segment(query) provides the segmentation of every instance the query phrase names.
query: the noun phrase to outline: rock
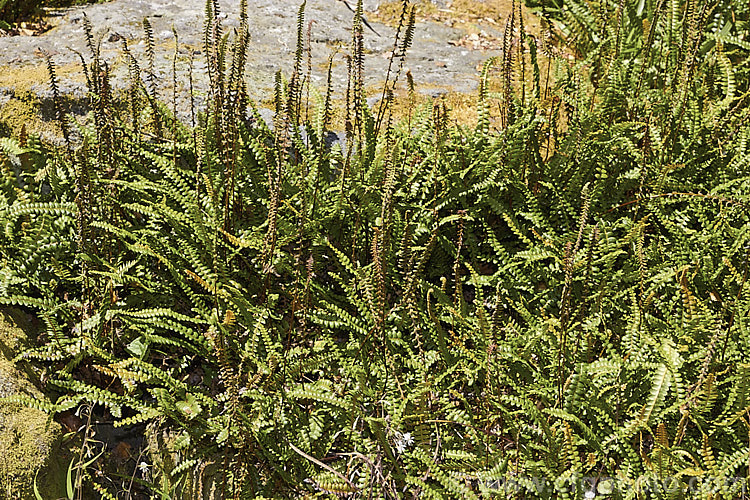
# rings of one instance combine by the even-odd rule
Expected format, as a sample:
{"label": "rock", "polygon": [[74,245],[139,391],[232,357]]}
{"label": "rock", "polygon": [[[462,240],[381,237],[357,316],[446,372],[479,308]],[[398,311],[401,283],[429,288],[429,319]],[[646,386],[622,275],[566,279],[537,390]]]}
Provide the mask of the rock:
{"label": "rock", "polygon": [[[34,479],[44,500],[65,497],[66,464],[61,462],[60,444],[63,428],[57,423],[50,420],[45,412],[15,403],[0,402],[0,498],[17,499],[34,498],[33,489]],[[9,359],[27,340],[26,331],[32,326],[20,311],[14,310],[0,312],[0,398],[17,395],[23,395],[43,399],[41,392],[31,383],[29,375],[17,369]]]}
{"label": "rock", "polygon": [[[114,89],[126,89],[129,84],[127,61],[122,52],[125,41],[143,69],[147,68],[142,20],[148,17],[154,33],[155,55],[154,68],[162,100],[171,100],[173,80],[177,85],[177,107],[180,118],[188,122],[190,101],[187,75],[192,54],[202,52],[194,57],[193,84],[196,103],[201,104],[208,88],[203,50],[204,3],[191,0],[113,0],[51,12],[53,29],[39,36],[0,37],[0,97],[31,91],[38,99],[48,101],[51,94],[43,54],[49,54],[56,65],[61,93],[72,98],[71,106],[80,105],[86,92],[77,51],[90,59],[83,28],[84,12],[94,29],[94,41],[100,41],[101,56],[110,66]],[[444,16],[469,15],[456,11],[457,7],[447,0],[434,0],[439,16],[418,17],[411,49],[407,53],[400,82],[404,85],[406,70],[411,70],[417,91],[429,95],[457,92],[474,92],[478,84],[478,70],[486,59],[501,54],[497,41],[501,36],[507,14],[504,10],[488,23],[474,16],[456,27],[443,25]],[[296,47],[298,0],[248,0],[250,42],[247,55],[246,78],[248,91],[259,107],[268,106],[273,97],[274,75],[278,69],[288,78],[291,72]],[[351,38],[352,13],[344,0],[307,0],[304,33],[310,24],[312,83],[323,90],[328,57],[334,53],[332,72],[334,101],[342,101],[345,95],[347,72],[344,56]],[[386,4],[398,4],[390,10],[397,9],[400,2],[364,0],[368,21],[380,36],[369,30],[364,31],[365,59],[365,88],[374,101],[381,93],[395,34],[395,28],[378,21],[379,9]],[[239,25],[239,2],[235,0],[218,0],[224,32],[231,35]],[[50,140],[51,128],[46,117],[40,127],[29,125],[32,131]],[[177,78],[171,77],[175,41],[172,28],[177,32],[180,50],[177,55]],[[482,26],[481,39],[468,41],[469,31]],[[483,1],[464,0],[461,5],[476,5],[488,10]],[[355,0],[348,0],[349,7],[357,4]],[[0,104],[0,121],[4,121],[2,108]]]}

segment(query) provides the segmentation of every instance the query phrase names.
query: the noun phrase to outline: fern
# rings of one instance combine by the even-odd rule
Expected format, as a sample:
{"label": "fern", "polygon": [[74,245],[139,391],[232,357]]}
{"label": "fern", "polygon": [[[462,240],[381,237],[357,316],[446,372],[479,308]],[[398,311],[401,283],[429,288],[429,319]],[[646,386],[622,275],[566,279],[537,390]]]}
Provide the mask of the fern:
{"label": "fern", "polygon": [[[36,343],[15,354],[17,362],[46,368],[54,404],[21,397],[14,401],[55,413],[91,406],[94,420],[113,416],[118,426],[148,425],[177,435],[172,457],[144,487],[186,496],[214,491],[226,497],[338,495],[383,497],[468,498],[494,494],[491,485],[509,480],[529,497],[556,480],[567,485],[576,474],[609,477],[634,487],[663,474],[666,497],[687,486],[689,471],[722,478],[740,475],[747,458],[748,366],[748,164],[746,24],[729,20],[748,11],[718,3],[711,17],[705,5],[677,0],[599,3],[568,0],[547,7],[559,30],[536,42],[515,2],[506,24],[503,56],[487,61],[479,78],[477,124],[458,127],[444,101],[411,110],[402,124],[393,113],[406,54],[413,41],[418,7],[403,1],[380,103],[372,110],[366,101],[363,3],[354,9],[342,147],[327,144],[334,118],[333,76],[338,56],[330,56],[323,90],[312,87],[310,33],[305,33],[305,1],[297,12],[297,42],[291,75],[276,74],[274,127],[268,127],[247,95],[243,75],[249,38],[247,3],[242,2],[237,34],[224,31],[217,1],[208,0],[204,41],[212,93],[187,127],[159,100],[152,29],[145,20],[146,62],[140,65],[124,45],[131,85],[119,104],[88,20],[83,27],[92,62],[82,58],[94,114],[77,128],[83,140],[60,152],[49,150],[30,135],[0,139],[0,304],[19,306],[38,315],[43,326]],[[116,496],[113,483],[89,474],[90,495]],[[540,79],[547,62],[551,70],[544,92]],[[411,102],[416,102],[414,79],[407,74]],[[737,485],[725,486],[722,495],[736,495]]]}

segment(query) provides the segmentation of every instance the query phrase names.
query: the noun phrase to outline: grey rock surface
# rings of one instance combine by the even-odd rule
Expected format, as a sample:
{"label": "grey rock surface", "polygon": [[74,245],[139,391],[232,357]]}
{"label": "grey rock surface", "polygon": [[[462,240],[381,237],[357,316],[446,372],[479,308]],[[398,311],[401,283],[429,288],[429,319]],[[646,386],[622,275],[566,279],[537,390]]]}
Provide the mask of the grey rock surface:
{"label": "grey rock surface", "polygon": [[[189,60],[193,57],[194,93],[199,99],[207,90],[206,65],[203,52],[204,2],[193,0],[115,0],[104,3],[50,12],[50,23],[56,27],[39,36],[20,36],[0,38],[0,72],[9,72],[44,64],[43,53],[49,54],[58,68],[72,67],[79,59],[74,50],[89,57],[83,30],[84,12],[93,26],[96,39],[101,39],[101,55],[111,65],[115,86],[127,86],[127,66],[122,55],[123,39],[140,62],[141,68],[145,68],[143,18],[148,18],[153,27],[156,49],[155,73],[159,79],[162,97],[171,98],[172,60],[175,43],[173,27],[179,38],[177,73],[178,106],[183,109],[186,104]],[[434,22],[418,22],[404,69],[410,69],[419,88],[434,95],[449,91],[467,92],[475,89],[478,81],[478,68],[489,56],[498,55],[497,51],[472,50],[451,44],[465,35],[463,31]],[[296,40],[297,0],[247,0],[251,38],[246,69],[246,76],[251,97],[259,101],[271,100],[275,72],[280,70],[288,77],[291,72]],[[351,39],[352,12],[343,0],[307,0],[306,21],[311,23],[312,84],[321,89],[325,84],[325,67],[330,54],[335,53],[333,73],[334,89],[338,96],[343,96],[347,74],[343,55]],[[393,45],[395,29],[372,21],[372,26],[381,36],[365,29],[365,85],[376,85],[383,80]],[[80,70],[60,73],[60,91],[75,98],[84,96],[86,90]],[[228,33],[239,25],[239,0],[219,0],[223,29]],[[50,96],[49,84],[43,72],[37,72],[31,89],[44,99]],[[15,89],[0,76],[0,106]],[[364,0],[365,11],[376,11],[379,1]]]}

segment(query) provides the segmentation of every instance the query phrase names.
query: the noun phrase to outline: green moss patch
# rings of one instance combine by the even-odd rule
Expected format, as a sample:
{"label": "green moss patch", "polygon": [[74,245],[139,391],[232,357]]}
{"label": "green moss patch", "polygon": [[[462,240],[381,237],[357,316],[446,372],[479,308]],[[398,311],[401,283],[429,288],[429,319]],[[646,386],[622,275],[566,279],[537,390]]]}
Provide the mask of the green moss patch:
{"label": "green moss patch", "polygon": [[[57,498],[61,496],[64,485],[63,465],[59,461],[62,456],[58,452],[62,431],[60,425],[50,419],[46,413],[37,409],[6,401],[0,401],[0,496],[7,498],[32,498],[32,490],[35,479],[43,498]],[[0,398],[12,399],[15,395],[41,399],[45,398],[21,371],[19,371],[7,357],[9,351],[14,351],[25,342],[33,327],[20,311],[4,311],[0,316],[0,342],[3,348],[0,357]]]}

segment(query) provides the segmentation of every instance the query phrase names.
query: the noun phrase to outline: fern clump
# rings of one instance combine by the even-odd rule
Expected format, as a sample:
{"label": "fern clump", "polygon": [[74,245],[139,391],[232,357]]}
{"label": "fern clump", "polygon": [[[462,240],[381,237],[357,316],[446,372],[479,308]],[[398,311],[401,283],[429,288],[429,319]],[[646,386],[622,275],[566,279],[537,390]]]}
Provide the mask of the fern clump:
{"label": "fern clump", "polygon": [[[730,1],[709,8],[678,1],[595,5],[571,0],[554,11],[566,47],[531,39],[514,7],[502,58],[488,61],[481,75],[476,127],[455,127],[443,102],[413,110],[409,123],[394,123],[389,108],[414,30],[413,8],[405,2],[380,105],[367,106],[362,81],[365,65],[361,0],[355,7],[346,102],[346,143],[330,145],[331,86],[312,89],[302,2],[292,76],[276,75],[274,127],[267,126],[246,93],[242,72],[248,35],[245,16],[235,34],[225,35],[216,2],[206,2],[206,43],[212,96],[191,127],[179,122],[170,106],[160,103],[154,73],[131,60],[131,88],[118,106],[94,42],[86,69],[94,111],[93,124],[78,126],[82,141],[52,152],[28,137],[0,140],[3,174],[0,192],[0,302],[31,309],[46,325],[38,343],[16,358],[47,370],[52,414],[88,407],[93,418],[112,419],[116,426],[150,425],[172,434],[171,465],[135,473],[143,491],[188,495],[203,488],[223,497],[306,495],[391,498],[476,498],[494,495],[552,496],[564,491],[579,499],[592,488],[632,494],[706,494],[719,483],[724,497],[738,496],[746,470],[750,375],[748,317],[749,200],[746,23],[732,21]],[[78,469],[78,485],[113,497],[127,487],[104,481],[89,465]],[[542,88],[542,50],[551,76]]]}

